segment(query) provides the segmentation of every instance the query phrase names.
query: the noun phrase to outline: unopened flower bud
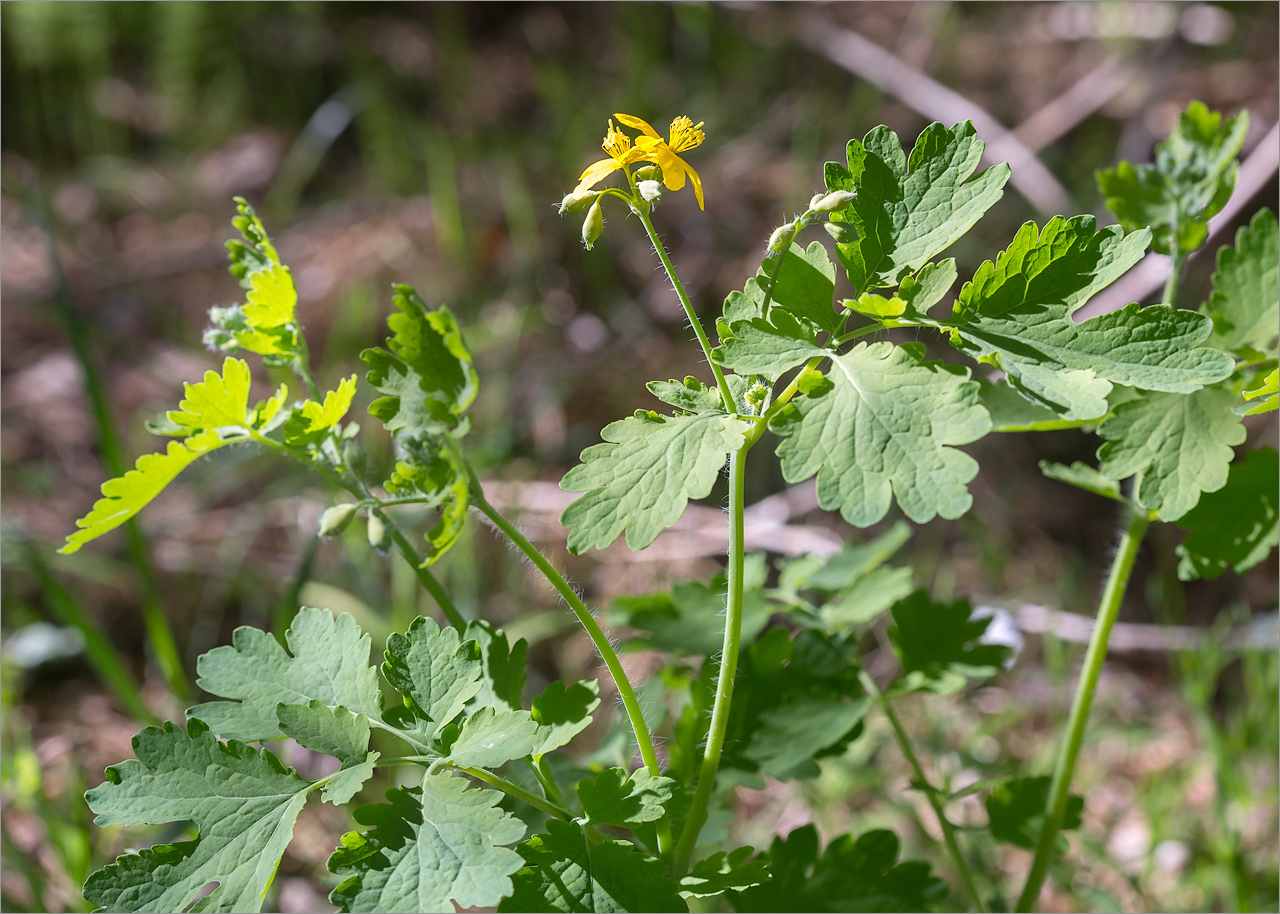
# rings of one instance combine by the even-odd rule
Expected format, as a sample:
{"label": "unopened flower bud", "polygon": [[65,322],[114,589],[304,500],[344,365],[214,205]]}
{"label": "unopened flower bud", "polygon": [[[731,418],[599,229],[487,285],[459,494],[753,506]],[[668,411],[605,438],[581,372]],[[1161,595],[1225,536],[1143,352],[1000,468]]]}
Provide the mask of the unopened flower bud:
{"label": "unopened flower bud", "polygon": [[642,198],[647,202],[651,203],[659,199],[661,195],[661,184],[656,180],[643,180],[638,182],[637,187]]}
{"label": "unopened flower bud", "polygon": [[655,164],[651,164],[638,169],[635,173],[636,180],[641,182],[646,181],[660,181],[662,178],[662,172],[659,166]]}
{"label": "unopened flower bud", "polygon": [[787,247],[795,231],[795,224],[790,222],[782,225],[775,229],[770,238],[768,244],[768,251],[773,252],[782,251]]}
{"label": "unopened flower bud", "polygon": [[604,224],[600,203],[597,199],[588,212],[582,228],[582,238],[587,249],[592,250],[595,243],[603,232]]}
{"label": "unopened flower bud", "polygon": [[357,512],[357,505],[353,503],[344,503],[326,509],[320,517],[319,535],[325,537],[338,535],[345,530]]}
{"label": "unopened flower bud", "polygon": [[815,202],[811,202],[810,209],[818,213],[829,213],[843,208],[856,199],[856,194],[844,190],[832,192],[821,197]]}
{"label": "unopened flower bud", "polygon": [[840,222],[828,222],[823,224],[824,229],[837,243],[851,243],[857,239],[857,235],[852,225]]}
{"label": "unopened flower bud", "polygon": [[385,551],[389,540],[385,523],[375,513],[370,513],[368,517],[367,530],[368,541],[372,547],[381,551]]}
{"label": "unopened flower bud", "polygon": [[821,193],[817,193],[812,196],[808,206],[810,210],[815,210],[818,203],[823,199],[825,195]]}
{"label": "unopened flower bud", "polygon": [[585,191],[575,191],[566,195],[563,199],[559,209],[560,214],[570,213],[575,214],[584,211],[598,195],[595,191],[587,190]]}

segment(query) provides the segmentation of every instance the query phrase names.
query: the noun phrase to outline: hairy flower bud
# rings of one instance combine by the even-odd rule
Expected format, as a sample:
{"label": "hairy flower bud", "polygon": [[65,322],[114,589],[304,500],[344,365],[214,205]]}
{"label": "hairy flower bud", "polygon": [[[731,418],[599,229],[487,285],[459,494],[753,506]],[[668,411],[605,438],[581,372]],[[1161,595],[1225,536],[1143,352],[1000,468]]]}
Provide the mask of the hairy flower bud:
{"label": "hairy flower bud", "polygon": [[659,199],[661,195],[661,184],[656,180],[643,180],[638,182],[637,186],[641,197],[647,202],[651,203]]}
{"label": "hairy flower bud", "polygon": [[385,523],[375,514],[371,512],[368,516],[367,529],[368,540],[371,546],[380,551],[385,551],[390,543]]}
{"label": "hairy flower bud", "polygon": [[587,249],[592,250],[595,243],[603,232],[604,224],[600,203],[598,198],[588,212],[582,228],[582,238]]}
{"label": "hairy flower bud", "polygon": [[323,537],[335,536],[343,532],[350,523],[357,511],[357,505],[353,503],[344,503],[326,509],[320,517],[319,535]]}
{"label": "hairy flower bud", "polygon": [[638,182],[649,181],[662,181],[662,169],[654,163],[640,168],[635,173],[635,178]]}
{"label": "hairy flower bud", "polygon": [[833,192],[821,197],[815,202],[811,202],[810,209],[818,213],[829,213],[843,208],[856,199],[856,194],[842,190]]}
{"label": "hairy flower bud", "polygon": [[837,243],[851,243],[857,239],[857,235],[853,226],[847,223],[835,222],[828,222],[823,224],[824,229]]}
{"label": "hairy flower bud", "polygon": [[770,238],[768,244],[768,251],[773,252],[783,251],[788,245],[795,230],[795,225],[792,221],[782,225],[775,229]]}
{"label": "hairy flower bud", "polygon": [[559,210],[560,214],[570,213],[574,214],[584,211],[598,195],[596,191],[586,190],[584,191],[575,191],[568,194],[562,199]]}

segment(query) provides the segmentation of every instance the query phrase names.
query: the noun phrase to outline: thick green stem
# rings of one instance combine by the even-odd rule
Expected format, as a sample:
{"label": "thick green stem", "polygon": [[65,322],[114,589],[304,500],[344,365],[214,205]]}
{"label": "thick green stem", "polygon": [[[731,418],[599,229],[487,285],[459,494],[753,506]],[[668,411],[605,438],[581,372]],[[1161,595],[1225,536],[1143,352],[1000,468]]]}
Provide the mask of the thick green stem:
{"label": "thick green stem", "polygon": [[743,603],[744,545],[744,485],[746,457],[750,448],[749,444],[730,456],[729,503],[730,535],[729,542],[727,612],[720,666],[706,747],[690,809],[676,847],[672,872],[678,876],[687,872],[697,843],[698,836],[706,820],[708,807],[713,792],[728,724],[740,649]]}
{"label": "thick green stem", "polygon": [[1141,508],[1133,505],[1101,598],[1097,618],[1068,720],[1065,740],[1061,746],[1052,776],[1044,820],[1031,869],[1017,905],[1017,912],[1029,912],[1034,908],[1046,875],[1070,796],[1070,784],[1083,740],[1090,708],[1105,658],[1109,636],[1119,612],[1142,540],[1150,521],[1149,515]]}
{"label": "thick green stem", "polygon": [[544,555],[509,521],[484,498],[479,482],[473,478],[473,504],[532,562],[564,600],[583,626],[612,675],[633,729],[646,767],[655,776],[662,775],[651,735],[632,686],[615,650],[589,610],[574,589]]}
{"label": "thick green stem", "polygon": [[696,335],[705,357],[711,368],[717,387],[720,391],[727,412],[737,411],[726,379],[720,367],[711,357],[712,347],[706,334],[668,254],[650,219],[647,207],[641,203],[634,203],[633,210],[639,217],[685,311],[688,320]]}
{"label": "thick green stem", "polygon": [[1162,303],[1174,305],[1177,294],[1181,275],[1188,255],[1180,249],[1175,249],[1173,256],[1173,266],[1162,293]]}
{"label": "thick green stem", "polygon": [[984,914],[987,909],[973,881],[972,875],[959,846],[954,827],[945,814],[942,801],[927,779],[906,733],[888,699],[879,689],[869,674],[863,671],[858,678],[870,696],[880,703],[895,733],[901,750],[912,768],[917,780],[923,787],[927,798],[936,815],[943,833],[945,846],[963,882],[973,909]]}

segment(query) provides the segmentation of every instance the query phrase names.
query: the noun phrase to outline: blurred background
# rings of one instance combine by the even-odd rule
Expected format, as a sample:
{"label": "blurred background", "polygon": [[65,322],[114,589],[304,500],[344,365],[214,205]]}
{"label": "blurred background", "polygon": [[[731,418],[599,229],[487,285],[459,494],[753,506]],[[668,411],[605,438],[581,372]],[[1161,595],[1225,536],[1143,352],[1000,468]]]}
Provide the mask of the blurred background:
{"label": "blurred background", "polygon": [[[705,182],[706,212],[688,192],[666,195],[654,218],[704,319],[755,271],[769,233],[822,189],[822,163],[881,122],[909,143],[928,122],[974,119],[992,161],[1011,161],[1014,175],[1001,202],[953,249],[963,277],[1004,247],[1024,220],[1104,211],[1092,175],[1123,158],[1144,162],[1190,100],[1252,116],[1234,212],[1217,221],[1211,251],[1261,206],[1277,207],[1277,2],[1243,3],[454,4],[5,2],[0,7],[0,291],[3,703],[1,908],[12,911],[87,910],[77,886],[124,847],[179,837],[183,828],[99,833],[81,799],[148,719],[178,718],[193,694],[195,659],[245,624],[281,629],[298,603],[352,612],[378,640],[430,606],[407,569],[370,551],[361,530],[318,544],[315,520],[330,501],[318,478],[248,449],[197,463],[141,515],[137,534],[113,533],[71,559],[53,553],[109,477],[159,445],[142,424],[180,399],[182,384],[221,362],[199,345],[208,307],[240,300],[222,248],[237,193],[256,205],[296,281],[318,381],[329,386],[362,367],[357,353],[382,341],[393,280],[458,313],[482,374],[471,449],[493,494],[603,607],[611,597],[714,573],[724,547],[719,493],[651,551],[565,555],[556,482],[608,421],[657,404],[642,382],[707,373],[641,227],[615,209],[594,252],[582,250],[579,221],[554,209],[598,151],[609,116],[620,110],[664,126],[680,113],[705,123],[706,144],[685,156]],[[1045,896],[1055,910],[1277,910],[1276,555],[1249,573],[1180,588],[1174,576],[1176,529],[1156,525],[1121,616],[1131,637],[1109,660],[1077,782],[1089,801],[1071,852],[1076,881]],[[1097,440],[1076,431],[989,438],[968,449],[982,464],[967,517],[917,528],[909,547],[917,585],[1010,609],[1028,639],[1017,666],[968,702],[918,700],[903,709],[936,773],[1046,772],[1083,649],[1078,614],[1091,616],[1116,538],[1113,506],[1040,477],[1038,459],[1092,462]],[[942,861],[925,800],[909,791],[892,738],[873,726],[846,758],[828,760],[819,780],[740,792],[735,838],[757,845],[812,820],[825,835],[889,824],[912,852]],[[595,657],[551,595],[477,522],[437,570],[459,606],[532,641],[531,680],[595,674]],[[285,911],[329,911],[323,861],[348,822],[342,809],[306,809],[270,902]],[[774,502],[751,547],[789,555],[871,535],[821,513],[803,486]],[[1213,254],[1193,258],[1178,303],[1194,309],[1207,297]],[[763,448],[749,481],[748,504],[786,489]],[[1164,279],[1158,264],[1130,279],[1122,300],[1154,300]],[[1024,872],[1029,854],[993,847],[984,852],[993,876]],[[177,634],[170,670],[157,660],[155,620],[164,616]],[[1275,414],[1251,420],[1249,447],[1276,442]],[[365,441],[380,466],[390,458],[370,421]],[[262,392],[282,380],[254,363]]]}

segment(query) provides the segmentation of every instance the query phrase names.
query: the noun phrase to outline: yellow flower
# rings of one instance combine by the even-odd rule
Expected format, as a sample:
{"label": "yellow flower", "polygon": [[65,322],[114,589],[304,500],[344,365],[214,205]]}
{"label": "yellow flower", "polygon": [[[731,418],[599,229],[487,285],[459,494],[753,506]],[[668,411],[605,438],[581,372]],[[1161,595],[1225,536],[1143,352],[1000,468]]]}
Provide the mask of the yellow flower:
{"label": "yellow flower", "polygon": [[601,148],[611,157],[592,164],[584,171],[574,192],[589,190],[615,171],[640,161],[654,162],[662,169],[664,184],[670,191],[678,191],[683,187],[687,176],[693,186],[700,209],[705,207],[700,177],[677,153],[697,147],[705,138],[701,122],[695,125],[689,118],[680,115],[671,124],[668,140],[664,140],[645,120],[617,112],[615,116],[622,124],[642,132],[634,143],[611,122]]}

